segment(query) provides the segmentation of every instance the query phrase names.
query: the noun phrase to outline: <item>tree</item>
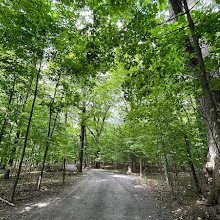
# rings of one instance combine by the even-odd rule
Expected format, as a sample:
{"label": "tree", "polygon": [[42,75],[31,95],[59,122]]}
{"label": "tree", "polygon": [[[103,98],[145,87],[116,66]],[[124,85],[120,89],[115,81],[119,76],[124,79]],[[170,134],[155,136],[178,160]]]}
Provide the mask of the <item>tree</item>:
{"label": "tree", "polygon": [[[220,142],[219,136],[220,132],[220,126],[218,113],[217,111],[219,107],[217,103],[215,103],[212,92],[211,91],[207,73],[204,60],[202,56],[201,45],[200,47],[198,39],[195,30],[195,26],[190,13],[187,2],[185,0],[180,3],[184,4],[182,5],[177,1],[170,1],[173,8],[176,16],[178,17],[180,13],[182,13],[184,7],[185,12],[187,16],[187,20],[193,41],[193,46],[188,46],[185,50],[192,50],[196,52],[196,62],[193,67],[199,66],[199,78],[201,85],[203,97],[204,102],[202,108],[205,113],[206,111],[206,117],[208,126],[209,134],[210,132],[209,138],[214,139],[215,146],[209,144],[209,154],[213,161],[212,167],[213,168],[209,167],[210,171],[213,170],[213,185],[210,199],[210,203],[219,203],[218,199],[220,190],[220,178],[218,173],[219,167],[219,159],[218,150]],[[191,43],[188,38],[188,44],[190,45]],[[213,150],[215,151],[214,155],[212,154]]]}

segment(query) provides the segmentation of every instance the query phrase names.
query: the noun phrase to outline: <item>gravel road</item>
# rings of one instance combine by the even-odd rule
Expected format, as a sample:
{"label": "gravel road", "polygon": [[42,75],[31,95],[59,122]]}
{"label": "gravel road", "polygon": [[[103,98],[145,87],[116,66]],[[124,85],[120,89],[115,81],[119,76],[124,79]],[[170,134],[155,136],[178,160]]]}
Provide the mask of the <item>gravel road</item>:
{"label": "gravel road", "polygon": [[152,193],[136,183],[135,182],[136,176],[116,174],[92,170],[84,171],[86,176],[75,185],[66,188],[65,192],[57,197],[54,197],[38,203],[28,205],[19,210],[17,217],[13,216],[13,219],[38,220],[149,220],[147,219],[156,220],[173,220],[172,214],[168,212],[163,204],[158,202]]}

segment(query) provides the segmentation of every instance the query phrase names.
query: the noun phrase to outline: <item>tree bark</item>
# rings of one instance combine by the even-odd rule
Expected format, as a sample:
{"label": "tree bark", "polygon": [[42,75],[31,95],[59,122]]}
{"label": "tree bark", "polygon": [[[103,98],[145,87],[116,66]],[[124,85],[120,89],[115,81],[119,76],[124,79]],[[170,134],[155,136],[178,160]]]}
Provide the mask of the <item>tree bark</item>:
{"label": "tree bark", "polygon": [[[180,1],[176,0],[170,0],[172,7],[175,8],[174,12],[178,18],[178,14],[182,12],[182,8],[184,7],[193,42],[194,45],[192,46],[189,38],[187,39],[188,43],[186,50],[190,53],[195,50],[197,56],[195,60],[190,59],[192,67],[197,68],[198,66],[200,74],[199,79],[200,80],[203,94],[202,98],[204,101],[201,106],[204,112],[206,112],[207,118],[207,123],[206,121],[207,126],[209,142],[209,146],[208,160],[207,164],[208,168],[213,175],[213,179],[212,184],[210,197],[208,202],[212,204],[220,204],[220,176],[219,172],[220,168],[219,154],[220,140],[220,125],[218,113],[219,107],[219,103],[216,103],[216,100],[214,99],[209,87],[208,75],[206,71],[205,64],[202,55],[201,46],[200,48],[199,42],[195,34],[195,28],[194,23],[191,17],[187,2],[184,0]],[[180,8],[176,8],[174,2],[182,2],[184,5]],[[195,75],[192,71],[192,75],[195,76]]]}
{"label": "tree bark", "polygon": [[142,162],[142,155],[140,155],[140,176],[142,179],[143,175]]}
{"label": "tree bark", "polygon": [[85,126],[84,137],[84,141],[85,139],[84,144],[85,157],[84,162],[84,168],[88,167],[87,166],[87,142],[86,144],[87,136],[86,128]]}
{"label": "tree bark", "polygon": [[68,120],[68,113],[66,111],[65,116],[65,123],[67,126]]}
{"label": "tree bark", "polygon": [[12,88],[10,94],[8,103],[7,110],[6,110],[3,122],[1,129],[0,136],[0,145],[1,143],[4,135],[5,129],[5,127],[7,123],[8,115],[10,111],[10,107],[12,102],[12,100],[14,93],[15,88],[16,76],[14,76],[14,80]]}
{"label": "tree bark", "polygon": [[170,188],[174,198],[175,198],[174,189],[172,180],[171,176],[169,172],[170,171],[169,166],[169,165],[166,152],[165,145],[163,137],[163,135],[160,124],[160,120],[158,118],[158,129],[161,142],[163,152],[164,164],[164,171],[167,184]]}
{"label": "tree bark", "polygon": [[96,156],[95,167],[96,169],[100,169],[101,167],[100,161],[99,160],[100,150],[99,148],[96,152]]}
{"label": "tree bark", "polygon": [[[106,118],[109,110],[111,106],[109,105],[108,105],[104,113],[103,117],[99,116],[98,117],[94,116],[95,132],[94,132],[88,127],[89,132],[91,133],[94,138],[95,142],[98,147],[97,148],[95,162],[95,167],[96,169],[100,169],[100,163],[99,159],[100,151],[99,140],[103,130]],[[100,126],[97,125],[100,124]],[[101,107],[100,110],[101,112]]]}
{"label": "tree bark", "polygon": [[38,179],[37,188],[39,191],[41,187],[42,177],[43,179],[43,173],[47,156],[48,151],[51,141],[56,125],[57,120],[58,116],[58,110],[55,117],[53,127],[51,131],[52,118],[53,108],[57,92],[58,87],[59,85],[61,74],[60,75],[59,73],[57,82],[56,84],[54,93],[52,101],[50,104],[49,111],[49,117],[48,128],[47,141],[44,156],[42,166],[42,168]]}
{"label": "tree bark", "polygon": [[127,173],[134,173],[135,172],[134,165],[134,151],[132,148],[130,151],[129,158],[130,158],[129,162],[128,169]]}
{"label": "tree bark", "polygon": [[189,158],[189,163],[191,170],[194,181],[196,186],[197,192],[197,193],[202,194],[202,192],[198,179],[195,169],[194,164],[192,160],[191,151],[188,139],[188,137],[185,133],[184,138],[186,144],[186,148]]}
{"label": "tree bark", "polygon": [[200,75],[203,94],[204,99],[205,109],[207,110],[209,118],[213,136],[213,138],[215,141],[215,146],[217,154],[216,153],[215,164],[213,170],[213,183],[210,201],[211,203],[220,205],[220,173],[219,175],[220,167],[219,155],[220,141],[220,126],[218,114],[217,110],[217,106],[216,106],[212,95],[210,91],[205,65],[202,55],[201,49],[197,38],[195,34],[195,30],[194,23],[191,17],[186,0],[183,0],[184,6],[185,12],[186,10],[187,19],[192,37],[196,53],[197,54],[198,64],[200,71]]}
{"label": "tree bark", "polygon": [[[5,173],[3,178],[5,179],[9,179],[10,177],[11,168],[13,164],[14,160],[14,158],[16,151],[16,145],[18,142],[19,136],[20,138],[21,131],[19,129],[19,123],[20,125],[19,121],[17,124],[18,128],[18,130],[17,130],[14,142],[14,144],[11,150],[11,155],[9,161],[9,168],[8,166],[5,170]],[[27,88],[27,93],[25,97],[21,113],[23,113],[28,99],[32,84],[33,80],[33,77],[31,77],[30,83],[28,89]]]}
{"label": "tree bark", "polygon": [[[202,194],[202,192],[198,179],[195,169],[195,168],[192,157],[190,144],[189,141],[188,136],[185,130],[185,126],[183,122],[182,118],[180,115],[180,120],[184,130],[184,138],[186,146],[187,154],[188,152],[189,161],[189,165],[191,169],[191,171],[194,181],[197,191],[197,193]],[[188,114],[185,109],[184,110],[187,115],[187,119],[189,123],[190,127],[191,125],[189,119]]]}
{"label": "tree bark", "polygon": [[55,129],[58,116],[58,112],[57,112],[54,122],[53,127],[51,132],[50,133],[51,127],[50,129],[52,118],[52,114],[50,113],[49,125],[48,132],[48,139],[46,145],[44,156],[44,159],[43,159],[41,172],[38,179],[38,182],[37,187],[39,191],[41,187],[41,184],[43,176],[44,169],[47,156],[48,150],[50,146],[52,137]]}
{"label": "tree bark", "polygon": [[[81,130],[80,139],[79,154],[78,163],[77,168],[78,172],[82,172],[83,160],[83,152],[84,148],[85,134],[85,119],[82,119],[81,124]],[[84,116],[86,111],[85,104],[85,103],[83,104],[84,106],[82,110],[82,114],[84,118]]]}
{"label": "tree bark", "polygon": [[3,178],[4,179],[9,179],[10,178],[10,174],[11,168],[13,164],[14,159],[14,155],[16,151],[16,149],[17,148],[13,147],[11,152],[13,156],[9,159],[9,167],[6,168],[5,171]]}

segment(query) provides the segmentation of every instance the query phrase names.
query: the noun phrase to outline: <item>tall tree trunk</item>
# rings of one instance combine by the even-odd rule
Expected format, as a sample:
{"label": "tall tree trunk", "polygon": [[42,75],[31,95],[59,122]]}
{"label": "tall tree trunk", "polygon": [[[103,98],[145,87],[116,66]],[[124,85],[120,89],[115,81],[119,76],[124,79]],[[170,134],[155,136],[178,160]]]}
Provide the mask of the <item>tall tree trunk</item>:
{"label": "tall tree trunk", "polygon": [[85,129],[85,133],[84,131],[85,136],[84,139],[85,139],[84,143],[85,141],[84,146],[85,155],[84,164],[84,168],[88,167],[87,166],[87,136],[86,127]]}
{"label": "tall tree trunk", "polygon": [[202,192],[198,179],[195,169],[194,164],[192,158],[190,146],[188,139],[188,137],[185,133],[184,135],[184,139],[186,144],[186,148],[189,158],[189,163],[191,170],[192,174],[195,184],[197,191],[197,193],[202,194]]}
{"label": "tall tree trunk", "polygon": [[96,160],[100,159],[99,158],[99,156],[100,150],[98,141],[99,141],[97,137],[98,133],[96,129],[96,133],[94,133],[87,125],[87,127],[89,131],[92,135],[96,144],[98,147],[97,152],[96,150],[95,160],[93,160],[93,162],[92,161],[92,159],[90,163],[95,163],[93,164],[95,164],[95,168],[98,169],[100,168],[100,162]]}
{"label": "tall tree trunk", "polygon": [[37,189],[40,190],[41,186],[42,179],[43,177],[43,173],[47,156],[48,151],[51,141],[56,125],[57,120],[58,116],[58,110],[55,117],[53,127],[51,131],[52,118],[53,108],[57,92],[57,91],[59,84],[61,76],[60,72],[58,75],[57,83],[56,84],[54,93],[53,98],[50,104],[49,111],[49,117],[48,128],[47,141],[45,149],[44,157],[43,159],[42,168],[39,176],[37,185]]}
{"label": "tall tree trunk", "polygon": [[[180,115],[180,120],[184,130],[184,138],[186,146],[187,153],[189,158],[189,165],[191,169],[191,171],[194,181],[197,191],[197,193],[202,194],[202,192],[198,179],[195,169],[195,168],[192,158],[191,149],[189,141],[188,136],[185,130],[185,125],[184,125],[182,117]],[[184,108],[185,113],[187,114],[187,118],[190,125],[188,114]]]}
{"label": "tall tree trunk", "polygon": [[143,173],[142,162],[142,153],[140,156],[140,177],[142,178],[143,177]]}
{"label": "tall tree trunk", "polygon": [[[94,132],[87,126],[88,129],[94,138],[97,148],[95,162],[95,167],[96,169],[100,169],[100,160],[99,162],[100,154],[100,147],[99,142],[104,126],[107,115],[109,110],[111,106],[109,104],[105,110],[103,117],[99,116],[98,117],[94,116],[94,122],[96,129],[95,127],[95,132]],[[100,126],[100,127],[96,125],[99,124]],[[101,112],[101,107],[100,110]]]}
{"label": "tall tree trunk", "polygon": [[[4,179],[9,179],[10,177],[10,173],[12,165],[13,165],[15,153],[16,153],[16,144],[17,144],[20,137],[21,131],[19,129],[19,123],[20,125],[19,121],[17,125],[18,126],[18,130],[17,130],[15,138],[13,148],[12,146],[9,162],[9,168],[8,166],[5,170]],[[33,80],[33,77],[31,77],[30,83],[28,89],[27,88],[27,93],[25,97],[21,113],[23,113],[25,109],[26,104],[28,99],[32,84]]]}
{"label": "tall tree trunk", "polygon": [[194,45],[197,56],[198,61],[198,65],[200,69],[200,74],[201,82],[206,109],[208,110],[208,114],[210,118],[212,129],[213,127],[213,133],[216,143],[218,150],[220,146],[220,124],[218,119],[219,119],[216,105],[215,104],[213,97],[210,91],[209,84],[209,80],[208,82],[207,75],[205,65],[202,55],[201,49],[197,38],[195,34],[194,22],[193,21],[190,14],[186,0],[183,0],[184,4],[184,7],[186,11],[188,24],[189,24],[190,29],[193,40]]}
{"label": "tall tree trunk", "polygon": [[169,173],[169,165],[166,152],[165,149],[164,143],[162,140],[163,159],[164,159],[164,172],[166,181],[168,186],[170,186],[173,193],[173,185],[170,174]]}
{"label": "tall tree trunk", "polygon": [[130,173],[134,173],[135,169],[134,168],[134,150],[132,149],[131,148],[129,156],[129,160],[128,171],[126,172]]}
{"label": "tall tree trunk", "polygon": [[195,34],[195,30],[194,23],[191,17],[190,13],[186,0],[183,0],[184,6],[185,12],[186,10],[187,19],[191,33],[196,53],[197,54],[198,64],[200,70],[200,74],[201,82],[203,93],[205,108],[207,110],[209,118],[212,131],[213,139],[215,140],[215,144],[216,152],[217,152],[215,160],[215,164],[213,168],[213,183],[210,201],[211,203],[218,204],[220,205],[220,172],[219,174],[220,168],[220,155],[219,151],[220,147],[220,124],[217,110],[217,106],[216,106],[212,95],[210,91],[209,84],[209,80],[208,82],[207,75],[205,65],[202,55],[201,49],[197,38]]}
{"label": "tall tree trunk", "polygon": [[37,189],[40,190],[41,186],[41,184],[43,176],[44,169],[47,156],[48,150],[50,146],[52,137],[55,129],[58,116],[58,112],[57,112],[54,122],[53,127],[51,132],[52,115],[52,110],[50,106],[50,115],[49,120],[48,133],[48,137],[45,150],[44,156],[42,164],[42,168],[39,176],[37,185]]}
{"label": "tall tree trunk", "polygon": [[99,160],[100,150],[99,148],[96,152],[95,168],[97,169],[100,169],[101,167],[100,161]]}
{"label": "tall tree trunk", "polygon": [[[10,173],[12,165],[13,165],[14,157],[11,157],[9,160],[9,167],[5,168],[5,172],[3,178],[5,179],[9,179],[10,177]],[[11,154],[14,155],[16,151],[16,149],[14,146],[11,151]]]}
{"label": "tall tree trunk", "polygon": [[41,63],[37,73],[35,88],[34,96],[31,109],[28,123],[25,137],[23,149],[21,158],[18,169],[13,186],[10,201],[13,202],[14,200],[14,198],[16,189],[20,174],[24,157],[25,156],[25,152],[27,145],[28,137],[31,124],[33,114],[35,103],[37,97],[38,87],[39,78],[41,70]]}
{"label": "tall tree trunk", "polygon": [[[82,172],[83,160],[83,154],[85,139],[85,119],[82,119],[81,124],[81,129],[80,140],[79,153],[78,164],[77,168],[78,172]],[[83,104],[84,106],[82,110],[82,114],[84,118],[84,116],[86,111],[85,104],[85,103]]]}
{"label": "tall tree trunk", "polygon": [[160,120],[158,118],[158,126],[159,134],[161,142],[163,153],[164,162],[164,166],[165,176],[167,184],[170,188],[174,198],[175,198],[174,189],[174,188],[171,176],[169,172],[170,171],[169,166],[168,160],[167,158],[166,149],[164,141],[163,135],[160,124]]}
{"label": "tall tree trunk", "polygon": [[68,113],[66,111],[65,116],[65,123],[67,126],[68,118]]}
{"label": "tall tree trunk", "polygon": [[0,137],[0,145],[1,143],[4,135],[5,129],[5,127],[7,123],[8,115],[10,111],[10,107],[12,102],[12,100],[14,93],[15,88],[16,76],[14,76],[14,80],[12,88],[10,92],[10,94],[8,104],[7,109],[5,113],[3,123],[1,128]]}
{"label": "tall tree trunk", "polygon": [[[185,48],[189,52],[195,51],[197,56],[196,58],[196,62],[191,62],[192,67],[198,67],[200,71],[200,80],[203,93],[203,97],[202,97],[204,101],[201,106],[203,110],[206,114],[207,122],[206,121],[207,126],[209,142],[209,147],[208,160],[207,164],[209,171],[213,174],[213,178],[210,196],[209,199],[209,203],[216,204],[220,204],[220,176],[219,172],[220,168],[219,148],[220,144],[220,125],[218,113],[219,107],[219,103],[214,99],[209,87],[209,83],[207,78],[207,74],[204,61],[202,55],[201,48],[198,40],[195,34],[195,28],[194,23],[191,17],[190,12],[186,0],[182,0],[187,18],[194,46],[193,48],[188,37],[188,47]],[[178,17],[178,13],[182,13],[182,8],[181,1],[177,0],[169,0],[174,10],[176,17]],[[177,8],[175,3],[179,4]],[[191,74],[194,76],[194,73]]]}

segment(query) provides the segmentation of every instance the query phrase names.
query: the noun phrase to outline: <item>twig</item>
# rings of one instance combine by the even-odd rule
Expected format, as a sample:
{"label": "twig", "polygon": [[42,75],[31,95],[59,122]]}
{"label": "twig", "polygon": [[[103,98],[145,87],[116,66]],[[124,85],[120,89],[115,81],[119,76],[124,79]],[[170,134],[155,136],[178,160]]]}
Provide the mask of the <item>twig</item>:
{"label": "twig", "polygon": [[4,199],[0,197],[0,201],[4,202],[9,205],[14,206],[16,206],[12,203],[11,203]]}

